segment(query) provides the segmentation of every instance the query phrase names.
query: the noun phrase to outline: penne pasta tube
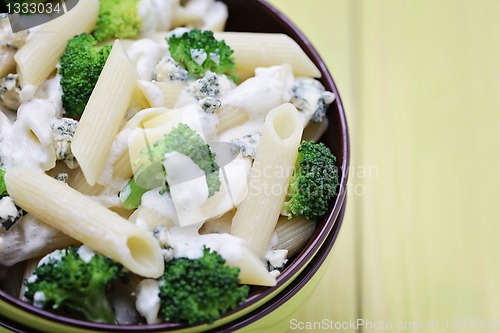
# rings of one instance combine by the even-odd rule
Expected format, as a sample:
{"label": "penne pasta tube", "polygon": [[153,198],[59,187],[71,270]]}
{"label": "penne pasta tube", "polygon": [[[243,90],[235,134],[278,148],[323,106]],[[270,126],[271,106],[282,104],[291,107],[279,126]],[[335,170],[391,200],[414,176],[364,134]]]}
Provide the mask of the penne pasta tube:
{"label": "penne pasta tube", "polygon": [[154,82],[155,85],[160,89],[163,94],[164,98],[164,106],[170,108],[174,108],[179,97],[182,91],[186,88],[186,84],[184,82],[174,81],[166,81],[164,82]]}
{"label": "penne pasta tube", "polygon": [[79,1],[75,7],[67,13],[55,19],[44,24],[30,37],[25,45],[21,47],[14,57],[17,64],[17,69],[22,87],[29,85],[37,86],[41,83],[54,71],[61,55],[65,50],[68,40],[75,36],[85,32],[89,33],[93,28],[99,13],[99,0],[86,0],[84,1]]}
{"label": "penne pasta tube", "polygon": [[119,40],[115,40],[110,54],[87,104],[75,133],[72,144],[72,151],[78,162],[89,185],[93,186],[97,183],[103,172],[112,144],[126,113],[135,89],[137,81],[136,69],[129,59]]}
{"label": "penne pasta tube", "polygon": [[275,244],[273,244],[273,249],[279,250],[284,249],[288,251],[288,258],[292,257],[297,254],[307,243],[316,229],[316,221],[312,220],[308,220],[300,216],[295,216],[290,219],[285,216],[281,216],[279,219],[275,229],[276,238],[277,240]]}
{"label": "penne pasta tube", "polygon": [[70,186],[78,191],[83,194],[90,195],[97,195],[104,191],[105,187],[101,185],[97,184],[93,186],[89,185],[80,169],[74,176],[69,178],[67,182],[69,186]]}
{"label": "penne pasta tube", "polygon": [[295,76],[304,76],[317,78],[321,77],[321,73],[317,67],[295,41],[287,35],[277,33],[273,34],[267,33],[235,32],[218,32],[213,34],[217,39],[225,41],[234,51],[234,55],[237,73],[241,79],[245,79],[254,75],[255,68],[260,67],[268,67],[287,63],[291,65]]}
{"label": "penne pasta tube", "polygon": [[[42,256],[56,249],[66,247],[70,245],[78,244],[79,242],[56,229],[44,223],[34,216],[30,214],[26,214],[19,219],[14,227],[0,236],[4,238],[4,246],[0,251],[0,265],[11,266],[15,264],[38,256]],[[42,243],[39,238],[43,239]]]}
{"label": "penne pasta tube", "polygon": [[258,257],[263,258],[268,249],[286,195],[287,189],[296,159],[303,129],[301,120],[297,110],[292,104],[287,103],[271,110],[266,117],[263,129],[262,136],[250,174],[248,194],[238,208],[232,222],[231,233],[245,240]]}
{"label": "penne pasta tube", "polygon": [[25,280],[29,278],[36,269],[41,258],[42,257],[38,257],[36,258],[30,259],[25,262],[24,271],[23,273],[22,284],[20,289],[19,298],[24,301],[28,301],[27,300],[24,296],[25,291],[26,293],[26,288],[24,282]]}
{"label": "penne pasta tube", "polygon": [[152,235],[133,224],[84,195],[64,184],[39,171],[28,169],[15,168],[7,171],[5,175],[5,182],[14,201],[24,210],[60,231],[118,262],[131,271],[142,276],[156,278],[163,274],[163,258],[159,244]]}
{"label": "penne pasta tube", "polygon": [[147,230],[151,230],[158,226],[163,226],[168,228],[174,225],[174,221],[173,221],[167,217],[160,214],[155,210],[149,207],[143,206],[141,205],[134,213],[131,217],[130,221],[132,221],[137,225],[141,227],[146,227]]}
{"label": "penne pasta tube", "polygon": [[238,126],[243,124],[249,120],[249,115],[242,107],[223,104],[217,111],[219,122],[217,125],[217,133],[220,134],[230,129]]}

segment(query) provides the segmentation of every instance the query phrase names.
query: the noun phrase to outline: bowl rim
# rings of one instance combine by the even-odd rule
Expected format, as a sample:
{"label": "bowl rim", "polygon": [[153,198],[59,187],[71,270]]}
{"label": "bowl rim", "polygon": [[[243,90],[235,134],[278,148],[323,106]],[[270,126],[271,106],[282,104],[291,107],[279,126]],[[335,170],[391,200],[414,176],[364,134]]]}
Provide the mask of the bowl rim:
{"label": "bowl rim", "polygon": [[[287,288],[295,281],[291,278],[298,276],[320,250],[327,239],[332,243],[327,246],[327,253],[331,249],[340,229],[341,222],[337,221],[346,200],[347,184],[349,173],[350,147],[349,132],[344,107],[337,87],[329,70],[316,49],[302,31],[282,12],[265,0],[255,0],[255,4],[262,11],[276,19],[276,24],[280,26],[285,33],[295,40],[323,74],[320,80],[328,91],[332,91],[335,95],[334,103],[338,109],[337,113],[341,130],[342,144],[341,150],[343,153],[342,160],[337,162],[340,166],[340,181],[336,200],[330,207],[328,212],[322,220],[321,228],[317,228],[310,241],[277,279],[276,286],[263,288],[258,293],[250,295],[246,302],[235,309],[224,314],[219,320],[245,309],[270,296],[278,290]],[[124,331],[135,332],[155,332],[173,329],[184,329],[194,327],[183,323],[161,323],[149,325],[121,325],[94,323],[62,316],[35,307],[7,294],[0,289],[0,301],[33,315],[59,324],[82,329],[98,330],[104,332],[120,332]],[[306,282],[295,284],[300,287],[290,288],[296,293]],[[273,304],[283,304],[276,299]],[[328,238],[333,229],[334,237]],[[304,274],[309,279],[312,274]],[[272,310],[264,309],[266,314]],[[221,326],[229,325],[232,321]],[[334,228],[337,222],[338,227]]]}

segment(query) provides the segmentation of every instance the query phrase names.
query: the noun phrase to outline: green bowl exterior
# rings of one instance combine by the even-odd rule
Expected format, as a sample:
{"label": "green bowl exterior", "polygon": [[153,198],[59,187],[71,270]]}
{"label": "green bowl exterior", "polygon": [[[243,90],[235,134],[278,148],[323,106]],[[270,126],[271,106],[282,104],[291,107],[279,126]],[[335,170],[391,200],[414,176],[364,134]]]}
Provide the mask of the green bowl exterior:
{"label": "green bowl exterior", "polygon": [[331,260],[332,255],[331,252],[327,258],[306,285],[299,290],[294,296],[272,312],[251,324],[237,331],[243,333],[254,333],[271,332],[275,333],[284,332],[282,333],[289,332],[290,328],[290,321],[295,313],[297,313],[311,296],[321,280],[326,270],[326,268]]}

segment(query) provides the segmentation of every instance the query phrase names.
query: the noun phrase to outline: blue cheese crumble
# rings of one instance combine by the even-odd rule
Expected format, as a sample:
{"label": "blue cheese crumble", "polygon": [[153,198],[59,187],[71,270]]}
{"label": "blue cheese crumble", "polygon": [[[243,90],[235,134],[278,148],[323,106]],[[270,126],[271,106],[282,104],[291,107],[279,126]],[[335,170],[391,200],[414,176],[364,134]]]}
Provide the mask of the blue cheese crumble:
{"label": "blue cheese crumble", "polygon": [[24,215],[24,211],[15,204],[13,200],[10,196],[3,196],[0,200],[0,225],[4,228],[2,229],[8,230]]}
{"label": "blue cheese crumble", "polygon": [[221,107],[222,104],[220,99],[218,97],[220,94],[220,84],[218,75],[215,72],[207,71],[204,77],[195,81],[190,90],[193,95],[198,101],[201,108],[207,113],[215,113],[217,109]]}
{"label": "blue cheese crumble", "polygon": [[317,80],[310,78],[297,78],[292,88],[292,94],[291,103],[294,104],[297,109],[302,112],[305,122],[311,121],[314,122],[321,122],[325,116],[327,108],[334,101],[335,96],[332,92],[326,91],[323,85]]}
{"label": "blue cheese crumble", "polygon": [[5,107],[11,110],[17,110],[21,104],[20,100],[20,96],[21,90],[19,86],[18,79],[18,74],[9,74],[0,80],[0,105]]}
{"label": "blue cheese crumble", "polygon": [[78,121],[68,118],[63,118],[59,119],[54,119],[50,126],[52,131],[53,143],[56,153],[57,160],[61,160],[65,162],[68,167],[72,169],[76,168],[78,164],[71,150],[71,143],[78,124]]}
{"label": "blue cheese crumble", "polygon": [[164,56],[160,61],[155,67],[154,80],[158,82],[177,81],[184,81],[188,80],[189,76],[188,71],[181,66],[170,56]]}
{"label": "blue cheese crumble", "polygon": [[190,52],[191,57],[196,64],[201,65],[204,63],[208,56],[206,52],[202,49],[191,49]]}
{"label": "blue cheese crumble", "polygon": [[243,156],[247,156],[250,157],[255,158],[256,154],[257,148],[259,144],[261,136],[261,132],[255,132],[253,133],[247,134],[240,138],[235,138],[231,140],[231,143],[237,146],[240,150]]}

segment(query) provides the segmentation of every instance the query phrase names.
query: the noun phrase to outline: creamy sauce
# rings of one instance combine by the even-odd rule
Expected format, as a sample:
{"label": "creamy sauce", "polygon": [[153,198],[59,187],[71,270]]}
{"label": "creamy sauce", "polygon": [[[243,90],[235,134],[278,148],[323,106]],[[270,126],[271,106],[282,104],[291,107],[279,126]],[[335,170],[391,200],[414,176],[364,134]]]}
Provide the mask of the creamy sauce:
{"label": "creamy sauce", "polygon": [[145,207],[153,210],[162,216],[178,224],[178,219],[174,204],[170,193],[166,193],[160,194],[160,188],[156,188],[149,191],[144,194],[141,198],[141,205]]}
{"label": "creamy sauce", "polygon": [[168,233],[168,243],[173,249],[173,254],[175,258],[184,257],[194,259],[201,257],[203,254],[203,245],[218,253],[229,263],[235,263],[240,260],[246,245],[240,238],[227,234],[212,234],[198,235],[198,227],[181,227],[173,226]]}
{"label": "creamy sauce", "polygon": [[[170,193],[178,216],[182,216],[185,212],[190,211],[199,207],[207,200],[209,192],[204,171],[187,156],[180,153],[174,152],[165,155],[164,165],[167,176],[167,181],[170,186]],[[181,220],[181,225],[185,224]]]}
{"label": "creamy sauce", "polygon": [[167,43],[158,43],[150,39],[141,39],[132,43],[127,49],[128,57],[135,63],[139,79],[141,80],[152,81],[156,66],[162,58],[167,52]]}
{"label": "creamy sauce", "polygon": [[89,263],[94,256],[95,256],[95,252],[90,248],[87,246],[83,245],[79,247],[77,252],[80,257],[85,263]]}
{"label": "creamy sauce", "polygon": [[158,314],[160,308],[159,287],[159,281],[150,279],[146,279],[141,281],[137,287],[136,292],[136,308],[139,313],[145,318],[148,324],[154,324],[160,322]]}
{"label": "creamy sauce", "polygon": [[54,78],[47,81],[42,84],[33,98],[22,103],[17,112],[17,120],[12,124],[4,120],[0,121],[0,157],[6,168],[18,166],[30,167],[43,170],[49,170],[55,166],[55,149],[53,145],[50,123],[57,118],[62,116],[62,111],[61,99],[62,91],[59,84],[60,76],[55,76]]}
{"label": "creamy sauce", "polygon": [[179,1],[167,0],[140,0],[138,7],[138,13],[141,18],[142,24],[141,33],[149,33],[157,31],[162,31],[169,30],[171,26],[175,7],[175,3]]}

